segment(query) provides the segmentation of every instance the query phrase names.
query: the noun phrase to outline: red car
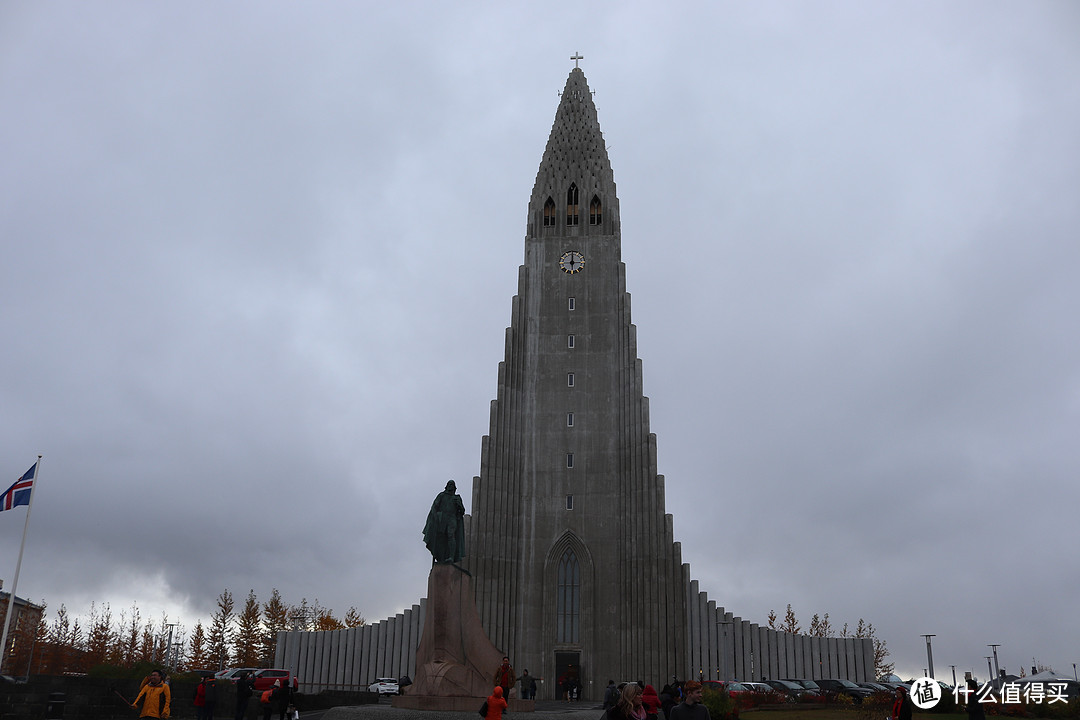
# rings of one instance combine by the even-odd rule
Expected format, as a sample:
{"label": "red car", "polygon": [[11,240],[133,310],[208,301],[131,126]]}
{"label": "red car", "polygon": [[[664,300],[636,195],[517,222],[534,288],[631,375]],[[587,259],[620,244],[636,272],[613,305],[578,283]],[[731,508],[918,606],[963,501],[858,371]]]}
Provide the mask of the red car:
{"label": "red car", "polygon": [[298,680],[288,669],[265,668],[255,671],[253,680],[255,692],[261,692],[273,688],[276,681],[280,681],[284,684],[290,685],[294,691],[298,689]]}

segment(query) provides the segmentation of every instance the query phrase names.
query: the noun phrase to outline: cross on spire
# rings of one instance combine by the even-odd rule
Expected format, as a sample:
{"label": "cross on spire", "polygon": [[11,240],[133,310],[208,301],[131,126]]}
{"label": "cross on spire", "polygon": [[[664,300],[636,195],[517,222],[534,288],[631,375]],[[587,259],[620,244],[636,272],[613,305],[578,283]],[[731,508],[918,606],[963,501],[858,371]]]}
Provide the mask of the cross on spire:
{"label": "cross on spire", "polygon": [[583,55],[582,57],[579,52],[576,52],[574,56],[570,56],[572,57],[570,59],[575,61],[575,66],[576,70],[579,67],[578,62],[579,60],[583,59]]}

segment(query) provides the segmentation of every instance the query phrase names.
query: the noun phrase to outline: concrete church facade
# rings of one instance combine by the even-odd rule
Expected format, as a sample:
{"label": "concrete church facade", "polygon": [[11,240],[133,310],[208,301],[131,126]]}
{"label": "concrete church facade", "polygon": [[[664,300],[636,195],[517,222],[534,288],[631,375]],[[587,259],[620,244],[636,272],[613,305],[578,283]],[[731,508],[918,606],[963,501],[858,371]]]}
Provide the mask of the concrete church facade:
{"label": "concrete church facade", "polygon": [[[480,474],[474,477],[464,565],[472,574],[477,608],[488,636],[520,668],[543,680],[540,699],[556,697],[558,680],[569,671],[578,677],[583,698],[598,700],[608,679],[642,679],[658,687],[671,679],[873,678],[873,649],[871,640],[811,637],[770,630],[736,617],[699,590],[674,538],[672,516],[665,512],[664,478],[657,471],[655,435],[651,434],[621,253],[619,206],[613,175],[589,88],[582,70],[574,68],[566,83],[529,202],[524,261],[499,369],[497,398],[492,402],[489,434],[483,438]],[[397,616],[363,628],[323,633],[281,633],[277,650],[277,666],[294,669],[307,690],[363,685],[377,676],[414,675],[414,653],[423,625],[425,601]]]}

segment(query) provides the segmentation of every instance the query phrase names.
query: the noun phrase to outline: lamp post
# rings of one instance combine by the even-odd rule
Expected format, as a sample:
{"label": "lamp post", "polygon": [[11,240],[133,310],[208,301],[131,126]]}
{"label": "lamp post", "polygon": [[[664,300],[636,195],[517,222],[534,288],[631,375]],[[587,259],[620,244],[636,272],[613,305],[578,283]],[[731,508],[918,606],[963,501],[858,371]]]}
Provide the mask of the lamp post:
{"label": "lamp post", "polygon": [[950,667],[952,671],[952,684],[955,689],[957,683],[956,678],[956,666],[954,665],[950,665]]}
{"label": "lamp post", "polygon": [[931,638],[937,636],[932,634],[921,635],[926,639],[928,666],[928,677],[934,679],[934,673],[932,657]]}
{"label": "lamp post", "polygon": [[988,647],[992,647],[994,664],[995,678],[1000,676],[1000,671],[998,662],[997,649],[1001,644],[989,644]]}
{"label": "lamp post", "polygon": [[989,656],[984,657],[986,658],[988,665],[988,674],[990,678],[989,682],[993,685],[995,678],[993,674],[993,669],[991,663],[992,658]]}

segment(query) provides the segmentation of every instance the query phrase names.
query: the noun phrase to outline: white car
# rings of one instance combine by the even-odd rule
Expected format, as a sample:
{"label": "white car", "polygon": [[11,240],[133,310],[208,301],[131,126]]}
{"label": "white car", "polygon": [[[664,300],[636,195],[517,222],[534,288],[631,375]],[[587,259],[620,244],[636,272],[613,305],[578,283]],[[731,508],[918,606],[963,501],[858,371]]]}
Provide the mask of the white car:
{"label": "white car", "polygon": [[368,691],[378,693],[379,695],[388,694],[394,695],[399,694],[399,686],[397,678],[378,678],[368,687]]}

